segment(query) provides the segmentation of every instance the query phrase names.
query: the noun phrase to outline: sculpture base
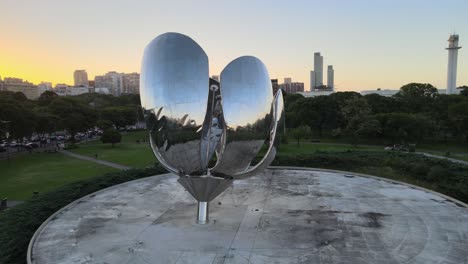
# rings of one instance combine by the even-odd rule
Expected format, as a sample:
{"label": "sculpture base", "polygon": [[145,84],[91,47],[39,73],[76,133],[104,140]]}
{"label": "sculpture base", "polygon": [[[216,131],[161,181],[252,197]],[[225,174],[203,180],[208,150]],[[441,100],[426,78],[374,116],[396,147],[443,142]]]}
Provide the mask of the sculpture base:
{"label": "sculpture base", "polygon": [[207,224],[209,221],[209,214],[208,216],[209,210],[209,202],[203,201],[198,201],[197,212],[197,223],[200,224]]}
{"label": "sculpture base", "polygon": [[390,263],[464,263],[467,257],[468,209],[436,194],[379,179],[363,177],[356,174],[313,170],[270,169],[257,176],[236,182],[210,203],[210,221],[202,226],[193,220],[198,208],[192,196],[178,184],[178,176],[168,174],[141,179],[112,187],[76,201],[48,220],[36,234],[32,240],[29,252],[29,261],[36,264],[55,263],[131,263],[135,264],[154,263]]}

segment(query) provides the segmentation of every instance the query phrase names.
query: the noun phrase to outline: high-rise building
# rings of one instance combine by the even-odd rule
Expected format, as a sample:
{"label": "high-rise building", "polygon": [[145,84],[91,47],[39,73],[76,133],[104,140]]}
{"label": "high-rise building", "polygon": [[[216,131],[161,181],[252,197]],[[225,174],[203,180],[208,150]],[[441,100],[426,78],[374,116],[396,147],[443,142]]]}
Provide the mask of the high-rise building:
{"label": "high-rise building", "polygon": [[334,72],[333,67],[332,65],[328,65],[327,70],[327,88],[332,90],[333,92],[334,88]]}
{"label": "high-rise building", "polygon": [[3,80],[3,90],[14,92],[20,92],[24,94],[28,99],[37,99],[40,95],[39,90],[36,85],[18,78],[8,78],[8,77]]}
{"label": "high-rise building", "polygon": [[313,79],[313,86],[311,87],[311,91],[314,89],[319,88],[323,86],[323,56],[320,55],[320,52],[316,52],[315,54],[314,52],[314,65],[313,78],[311,77],[311,84]]}
{"label": "high-rise building", "polygon": [[275,95],[279,88],[278,83],[278,79],[271,79],[271,81],[273,93]]}
{"label": "high-rise building", "polygon": [[313,91],[315,86],[315,73],[314,71],[310,71],[310,91]]}
{"label": "high-rise building", "polygon": [[278,85],[278,88],[286,92],[287,93],[293,93],[304,92],[304,83],[296,82],[292,82],[292,79],[290,78],[284,78],[284,83]]}
{"label": "high-rise building", "polygon": [[139,88],[140,78],[140,74],[136,73],[131,73],[127,74],[123,74],[123,79],[122,77],[123,85],[123,93],[126,93],[139,94]]}
{"label": "high-rise building", "polygon": [[111,71],[102,76],[96,76],[95,79],[95,88],[108,88],[109,92],[113,95],[118,96],[120,96],[123,91],[123,75],[122,73],[118,73],[114,71]]}
{"label": "high-rise building", "polygon": [[74,86],[88,86],[88,76],[86,71],[84,70],[75,70],[74,75]]}
{"label": "high-rise building", "polygon": [[447,82],[447,91],[446,89],[447,94],[456,94],[457,92],[456,86],[457,64],[458,51],[461,47],[458,46],[459,36],[455,34],[451,35],[448,40],[449,44],[450,45],[446,48],[448,51],[448,61]]}

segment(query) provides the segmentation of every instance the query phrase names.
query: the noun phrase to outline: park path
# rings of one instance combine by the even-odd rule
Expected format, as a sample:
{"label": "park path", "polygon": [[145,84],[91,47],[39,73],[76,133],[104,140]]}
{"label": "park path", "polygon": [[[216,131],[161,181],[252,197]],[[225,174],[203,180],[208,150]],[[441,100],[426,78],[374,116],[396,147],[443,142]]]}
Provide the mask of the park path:
{"label": "park path", "polygon": [[[468,166],[468,162],[463,160],[451,158],[444,156],[432,154],[424,152],[415,152],[413,153],[418,154],[433,158],[442,159],[444,159],[452,162]],[[309,143],[311,144],[315,144],[319,145],[320,144],[325,145],[344,146],[349,146],[349,144],[337,143],[332,143],[326,142],[320,143],[322,142],[316,143]],[[374,148],[374,147],[383,149],[383,147],[378,145],[369,145],[361,144],[358,146],[369,147]],[[464,155],[465,155],[465,153],[461,153]]]}
{"label": "park path", "polygon": [[126,170],[131,169],[131,167],[107,161],[101,160],[83,155],[78,154],[65,150],[59,150],[60,153],[67,155],[71,157],[79,159],[96,163],[106,166],[121,170]]}
{"label": "park path", "polygon": [[421,154],[428,157],[436,158],[441,159],[445,159],[450,161],[456,163],[462,164],[468,166],[468,162],[466,161],[455,159],[443,156],[436,155],[423,152],[416,152],[417,154]]}

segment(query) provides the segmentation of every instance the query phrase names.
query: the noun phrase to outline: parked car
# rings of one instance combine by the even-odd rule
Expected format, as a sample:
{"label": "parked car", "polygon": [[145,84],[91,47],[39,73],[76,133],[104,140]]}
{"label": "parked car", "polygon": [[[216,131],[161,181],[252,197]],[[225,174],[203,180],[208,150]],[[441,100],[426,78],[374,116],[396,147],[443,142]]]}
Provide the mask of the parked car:
{"label": "parked car", "polygon": [[30,149],[29,148],[33,149],[38,148],[39,148],[39,144],[35,142],[31,142],[31,143],[26,144],[26,148]]}

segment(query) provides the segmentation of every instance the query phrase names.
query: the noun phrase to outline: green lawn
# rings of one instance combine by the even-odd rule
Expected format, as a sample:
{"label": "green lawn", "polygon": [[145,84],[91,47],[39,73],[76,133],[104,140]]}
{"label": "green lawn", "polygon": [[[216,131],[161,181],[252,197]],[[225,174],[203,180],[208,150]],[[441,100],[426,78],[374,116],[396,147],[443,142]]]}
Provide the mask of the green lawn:
{"label": "green lawn", "polygon": [[[104,160],[136,168],[141,168],[153,165],[156,161],[156,160],[148,144],[146,131],[137,131],[135,132],[131,132],[122,135],[122,142],[114,145],[114,147],[109,144],[104,144],[100,141],[92,141],[87,143],[79,144],[77,149],[71,150],[72,152],[94,158],[97,153],[99,159]],[[141,140],[146,138],[146,142],[136,143],[137,140]]]}
{"label": "green lawn", "polygon": [[294,142],[289,141],[289,144],[284,144],[280,145],[278,153],[287,155],[290,154],[304,154],[313,153],[317,151],[333,152],[340,151],[354,150],[371,151],[382,151],[384,147],[374,146],[353,146],[349,144],[340,144],[318,143],[302,142],[298,145]]}
{"label": "green lawn", "polygon": [[448,157],[461,160],[468,161],[468,145],[458,144],[445,144],[439,143],[429,144],[425,143],[427,144],[421,144],[418,148],[417,146],[417,151],[422,152],[430,153],[435,155],[446,156],[447,152],[451,153]]}
{"label": "green lawn", "polygon": [[[137,168],[140,168],[152,165],[156,160],[151,151],[147,143],[136,143],[136,140],[146,138],[146,131],[136,131],[123,135],[121,143],[115,145],[113,149],[110,144],[104,144],[99,141],[95,141],[79,145],[79,149],[71,150],[76,153],[93,157],[97,154],[99,159],[105,160]],[[364,145],[352,146],[351,144],[339,141],[334,142],[329,140],[320,143],[302,142],[298,146],[294,140],[290,140],[288,144],[282,144],[279,149],[279,155],[300,154],[306,154],[318,151],[332,152],[352,150],[357,151],[383,151],[384,146],[380,145]],[[427,144],[417,147],[417,151],[425,152],[444,156],[446,151],[450,151],[452,158],[464,160],[468,160],[468,151],[465,146],[437,144]]]}
{"label": "green lawn", "polygon": [[[7,197],[12,200],[18,199],[22,200],[30,197],[33,191],[45,192],[67,183],[100,175],[113,170],[104,166],[72,158],[56,153],[36,153],[23,155],[12,159],[9,167],[6,160],[0,161],[0,198]],[[147,142],[137,143],[135,142],[146,137],[146,131],[137,131],[124,134],[121,142],[113,147],[109,144],[104,144],[99,141],[95,141],[79,144],[79,148],[71,151],[75,153],[94,157],[98,153],[98,159],[104,160],[136,168],[141,168],[153,165],[156,161],[149,147]],[[368,151],[383,152],[383,146],[360,145],[356,147],[349,144],[338,142],[323,142],[319,143],[303,142],[298,145],[291,140],[289,144],[282,144],[279,148],[278,156],[285,156],[299,154],[312,154],[318,152]],[[468,161],[468,154],[461,151],[467,152],[463,146],[446,146],[434,144],[432,145],[421,145],[416,151],[426,152],[439,155],[445,155],[445,149],[451,152],[450,157]]]}
{"label": "green lawn", "polygon": [[68,183],[101,175],[107,172],[115,171],[115,169],[93,163],[72,158],[59,153],[35,153],[22,155],[10,160],[10,164],[5,160],[0,160],[0,199],[7,198],[10,200],[23,200],[29,198],[34,191],[43,192],[51,190]]}
{"label": "green lawn", "polygon": [[[359,144],[355,147],[343,140],[337,140],[325,139],[321,142],[317,143],[305,142],[301,142],[299,148],[294,140],[290,139],[288,145],[281,145],[279,153],[294,154],[305,154],[316,151],[338,151],[355,150],[378,151],[383,151],[385,146],[383,145],[373,145]],[[442,156],[446,156],[447,152],[450,152],[450,158],[468,161],[468,145],[458,144],[450,143],[452,144],[434,143],[425,143],[416,145],[416,151]]]}

